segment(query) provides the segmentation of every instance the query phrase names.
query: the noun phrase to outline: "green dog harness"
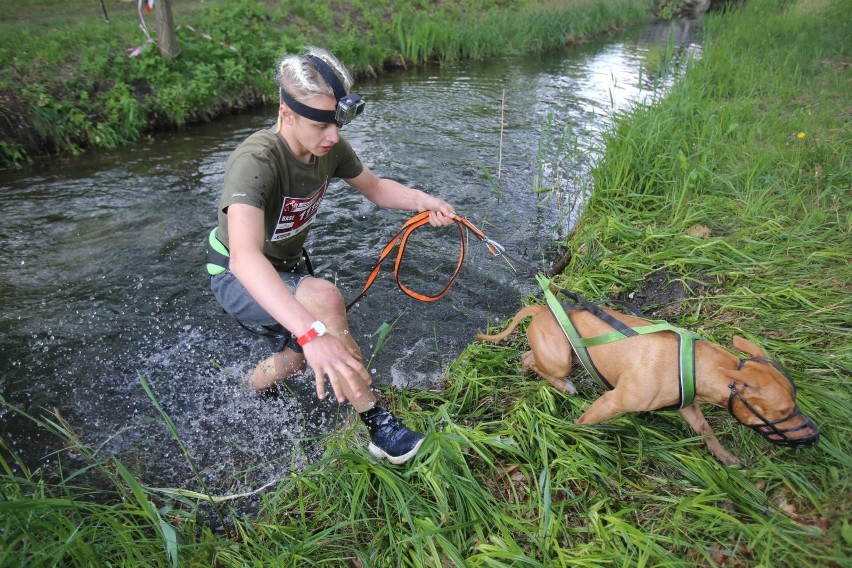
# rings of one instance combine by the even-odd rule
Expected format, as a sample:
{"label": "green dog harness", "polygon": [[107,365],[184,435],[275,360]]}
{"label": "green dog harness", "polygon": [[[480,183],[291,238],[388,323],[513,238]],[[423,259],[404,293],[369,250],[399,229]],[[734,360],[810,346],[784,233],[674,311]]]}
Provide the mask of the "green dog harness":
{"label": "green dog harness", "polygon": [[[537,275],[537,280],[543,291],[548,307],[560,325],[565,335],[587,372],[599,382],[603,388],[611,391],[613,387],[597,370],[588,353],[588,348],[616,341],[636,335],[643,335],[666,331],[672,331],[677,335],[679,344],[679,404],[671,408],[684,408],[691,405],[695,398],[695,342],[702,338],[697,333],[674,326],[665,321],[653,320],[645,320],[650,324],[633,328],[627,327],[608,315],[595,305],[588,302],[578,295],[572,294],[580,305],[567,307],[560,303],[550,288],[550,281],[543,276]],[[567,314],[565,309],[586,309],[611,325],[615,323],[615,331],[588,338],[582,338]]]}

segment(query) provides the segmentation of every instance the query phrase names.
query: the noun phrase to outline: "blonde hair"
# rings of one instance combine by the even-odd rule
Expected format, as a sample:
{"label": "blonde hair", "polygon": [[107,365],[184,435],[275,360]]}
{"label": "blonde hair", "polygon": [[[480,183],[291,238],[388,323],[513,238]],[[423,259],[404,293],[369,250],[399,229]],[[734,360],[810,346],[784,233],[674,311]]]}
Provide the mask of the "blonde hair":
{"label": "blonde hair", "polygon": [[[312,46],[307,46],[303,55],[292,54],[284,56],[278,63],[275,81],[280,93],[286,90],[287,94],[299,101],[315,95],[322,95],[336,97],[334,91],[316,67],[306,57],[311,56],[317,57],[329,65],[348,94],[352,88],[353,80],[348,70],[336,57],[326,50]],[[279,111],[275,130],[280,130],[282,123],[282,117]]]}
{"label": "blonde hair", "polygon": [[281,59],[278,65],[275,81],[279,91],[283,89],[297,101],[315,95],[335,96],[333,90],[313,64],[308,60],[306,56],[314,56],[321,59],[331,67],[335,73],[348,95],[354,83],[352,77],[344,65],[334,56],[326,50],[308,45],[303,55],[288,55]]}

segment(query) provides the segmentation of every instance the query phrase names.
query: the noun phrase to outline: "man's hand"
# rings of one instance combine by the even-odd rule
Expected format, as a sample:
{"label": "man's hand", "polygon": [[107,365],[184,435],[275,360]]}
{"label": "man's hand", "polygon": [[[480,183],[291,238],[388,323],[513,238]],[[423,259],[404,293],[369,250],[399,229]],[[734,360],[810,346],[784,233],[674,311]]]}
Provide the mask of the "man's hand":
{"label": "man's hand", "polygon": [[347,350],[342,342],[332,335],[326,334],[310,341],[303,346],[303,350],[308,363],[314,371],[316,378],[316,390],[318,398],[323,401],[326,397],[325,376],[329,378],[335,397],[339,403],[360,398],[368,391],[372,378],[362,364],[360,358],[355,356]]}
{"label": "man's hand", "polygon": [[429,221],[431,226],[438,227],[452,224],[455,220],[455,212],[452,206],[445,201],[431,196],[425,196],[427,197],[424,209],[430,211]]}

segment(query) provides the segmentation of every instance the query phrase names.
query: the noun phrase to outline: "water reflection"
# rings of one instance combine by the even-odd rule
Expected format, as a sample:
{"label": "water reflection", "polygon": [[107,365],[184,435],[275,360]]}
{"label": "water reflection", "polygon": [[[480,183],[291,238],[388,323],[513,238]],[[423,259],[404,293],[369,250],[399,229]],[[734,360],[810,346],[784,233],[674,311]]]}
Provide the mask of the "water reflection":
{"label": "water reflection", "polygon": [[[197,487],[187,464],[139,383],[144,376],[175,423],[210,486],[222,492],[254,489],[315,457],[322,447],[315,438],[343,422],[347,410],[315,399],[310,375],[290,383],[291,395],[268,400],[247,393],[242,381],[263,353],[264,342],[243,332],[212,300],[203,264],[205,235],[214,222],[226,157],[248,134],[273,122],[275,109],[264,109],[149,139],[127,150],[44,161],[26,171],[0,173],[0,200],[6,219],[0,230],[0,298],[4,307],[0,323],[4,336],[0,384],[5,401],[37,416],[56,408],[88,444],[104,455],[118,455],[150,484]],[[344,131],[365,162],[379,174],[436,193],[526,264],[546,270],[556,255],[554,240],[568,233],[589,190],[587,171],[597,154],[601,134],[613,113],[654,94],[642,72],[649,49],[658,51],[668,38],[668,29],[651,26],[551,53],[424,69],[360,83],[357,91],[368,101],[367,112]],[[389,340],[370,364],[377,384],[422,387],[434,384],[477,331],[512,314],[536,285],[530,275],[494,261],[474,238],[457,282],[445,300],[425,305],[402,295],[392,282],[389,266],[351,314],[353,332],[369,359],[381,324],[395,322]],[[347,299],[356,296],[380,250],[409,215],[377,209],[341,184],[336,184],[318,218],[308,244],[318,273],[338,282]],[[455,228],[418,231],[403,277],[408,285],[429,294],[438,291],[452,272],[458,247]],[[0,419],[13,446],[34,463],[53,464],[67,454],[52,455],[57,443],[6,407],[0,407]]]}

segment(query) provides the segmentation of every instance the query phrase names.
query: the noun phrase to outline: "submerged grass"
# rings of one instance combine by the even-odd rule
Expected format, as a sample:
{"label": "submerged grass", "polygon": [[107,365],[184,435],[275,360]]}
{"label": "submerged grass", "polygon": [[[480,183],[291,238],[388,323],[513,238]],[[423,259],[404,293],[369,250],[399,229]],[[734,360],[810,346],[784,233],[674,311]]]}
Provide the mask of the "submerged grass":
{"label": "submerged grass", "polygon": [[[208,496],[155,491],[140,485],[119,462],[76,448],[89,462],[83,469],[107,482],[106,489],[94,490],[74,471],[48,483],[43,472],[30,472],[7,443],[0,454],[0,566],[86,565],[207,566],[615,566],[846,566],[852,550],[850,519],[850,357],[851,209],[848,46],[846,36],[852,17],[841,1],[807,2],[753,0],[740,12],[705,20],[706,50],[662,101],[623,114],[606,137],[606,152],[594,170],[594,190],[575,233],[564,243],[574,254],[557,283],[591,297],[648,295],[654,312],[727,346],[735,332],[756,340],[790,370],[799,388],[799,405],[818,422],[823,434],[816,448],[796,450],[773,447],[717,409],[705,412],[726,447],[749,464],[742,470],[720,467],[675,412],[630,414],[590,428],[571,423],[600,391],[582,371],[574,373],[581,395],[567,396],[517,372],[525,338],[519,334],[506,345],[472,343],[449,370],[445,386],[435,391],[391,390],[386,393],[410,426],[431,432],[418,457],[404,468],[374,461],[365,450],[366,434],[358,427],[331,435],[325,456],[263,494],[260,510],[249,517],[230,510],[227,527],[217,527],[205,504]],[[66,440],[76,440],[70,429],[55,420],[40,423]],[[667,303],[653,297],[672,283],[686,291]]]}

